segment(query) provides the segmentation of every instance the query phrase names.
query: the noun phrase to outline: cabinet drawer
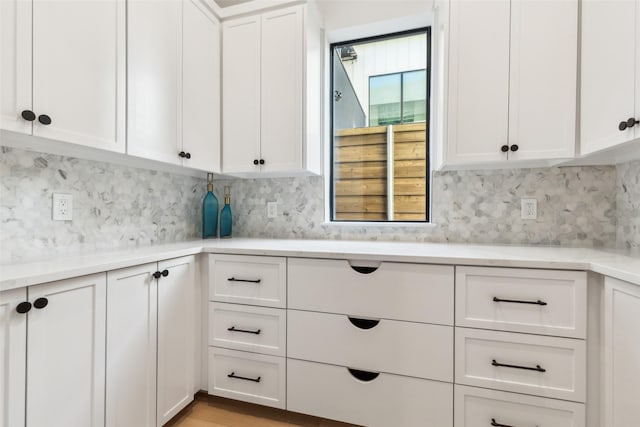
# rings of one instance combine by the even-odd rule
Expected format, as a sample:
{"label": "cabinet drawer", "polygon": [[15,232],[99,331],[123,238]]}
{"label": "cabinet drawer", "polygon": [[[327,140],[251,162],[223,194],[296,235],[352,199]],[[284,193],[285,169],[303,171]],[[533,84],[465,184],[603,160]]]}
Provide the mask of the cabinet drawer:
{"label": "cabinet drawer", "polygon": [[214,346],[274,355],[284,357],[286,353],[286,310],[280,309],[233,304],[209,302],[209,337],[208,342],[210,346]]}
{"label": "cabinet drawer", "polygon": [[460,326],[580,338],[586,338],[586,272],[543,270],[473,267],[456,267],[456,326]]}
{"label": "cabinet drawer", "polygon": [[367,263],[375,267],[367,268],[359,268],[363,263],[341,260],[326,260],[290,258],[288,262],[288,294],[289,308],[359,316],[453,325],[453,302],[454,282],[453,267],[389,262]]}
{"label": "cabinet drawer", "polygon": [[209,273],[210,281],[209,285],[210,299],[214,301],[227,302],[286,308],[286,258],[278,257],[231,255],[209,255]]}
{"label": "cabinet drawer", "polygon": [[360,319],[343,315],[289,310],[288,317],[288,357],[345,366],[351,366],[370,371],[392,373],[451,382],[453,381],[453,327],[382,319],[380,320]]}
{"label": "cabinet drawer", "polygon": [[217,348],[209,346],[209,367],[208,390],[209,394],[282,409],[285,408],[286,367],[285,358]]}
{"label": "cabinet drawer", "polygon": [[358,379],[345,367],[288,359],[288,399],[287,406],[288,410],[371,427],[378,426],[382,427],[451,426],[453,422],[453,384],[382,373],[373,379]]}
{"label": "cabinet drawer", "polygon": [[455,427],[484,427],[491,426],[492,422],[497,425],[520,426],[569,427],[585,427],[585,408],[583,404],[558,400],[484,389],[455,385]]}
{"label": "cabinet drawer", "polygon": [[456,383],[550,397],[581,402],[585,401],[586,387],[585,383],[586,373],[586,349],[585,342],[581,340],[501,332],[456,328],[456,356],[455,367]]}

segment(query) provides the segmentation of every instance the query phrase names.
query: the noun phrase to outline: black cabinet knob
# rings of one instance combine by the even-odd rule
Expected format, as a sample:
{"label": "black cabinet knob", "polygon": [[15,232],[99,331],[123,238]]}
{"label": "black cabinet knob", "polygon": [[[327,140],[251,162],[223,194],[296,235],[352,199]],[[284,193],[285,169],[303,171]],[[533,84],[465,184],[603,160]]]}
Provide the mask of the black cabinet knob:
{"label": "black cabinet knob", "polygon": [[183,151],[182,151],[178,153],[179,157],[184,158],[186,157],[186,153]]}
{"label": "black cabinet knob", "polygon": [[188,159],[192,158],[191,157],[191,154],[188,152],[185,153],[185,158]]}
{"label": "black cabinet knob", "polygon": [[501,147],[501,151],[506,153],[506,151],[507,153],[509,149],[508,145],[502,145]]}
{"label": "black cabinet knob", "polygon": [[156,279],[159,279],[161,277],[162,273],[159,271],[157,271],[153,273],[153,277]]}
{"label": "black cabinet knob", "polygon": [[33,122],[36,118],[36,116],[34,112],[30,110],[25,110],[21,112],[21,117],[25,120],[31,122]]}
{"label": "black cabinet knob", "polygon": [[29,302],[22,302],[17,305],[16,310],[18,313],[22,314],[26,313],[30,311],[32,307],[32,304]]}
{"label": "black cabinet knob", "polygon": [[620,122],[619,126],[618,127],[620,131],[623,131],[627,129],[627,128],[631,128],[635,126],[636,124],[640,124],[640,121],[635,119],[636,118],[632,117],[628,119],[628,120]]}
{"label": "black cabinet knob", "polygon": [[259,162],[256,158],[253,162],[254,165],[258,165],[259,163]]}
{"label": "black cabinet knob", "polygon": [[260,165],[264,165],[265,164],[265,160],[264,159],[260,159],[259,162]]}
{"label": "black cabinet knob", "polygon": [[518,145],[514,144],[510,146],[510,150],[513,152],[519,151],[517,150],[519,149]]}
{"label": "black cabinet knob", "polygon": [[51,118],[47,115],[40,115],[39,117],[38,115],[38,120],[41,124],[46,125],[50,125],[52,122]]}
{"label": "black cabinet knob", "polygon": [[163,277],[167,277],[169,275],[169,271],[166,269],[162,271],[161,274]]}
{"label": "black cabinet knob", "polygon": [[37,309],[41,309],[45,308],[48,304],[48,299],[44,297],[43,297],[36,299],[33,304],[33,306]]}

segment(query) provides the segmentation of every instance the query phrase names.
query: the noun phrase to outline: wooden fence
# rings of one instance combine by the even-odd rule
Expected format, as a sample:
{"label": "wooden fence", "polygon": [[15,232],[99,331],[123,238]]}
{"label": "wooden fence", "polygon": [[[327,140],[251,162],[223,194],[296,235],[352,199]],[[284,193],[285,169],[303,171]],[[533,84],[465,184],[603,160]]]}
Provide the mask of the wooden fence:
{"label": "wooden fence", "polygon": [[[399,125],[349,129],[336,131],[334,142],[334,212],[334,220],[389,220],[426,221],[427,190],[427,161],[426,122]],[[386,159],[392,159],[391,164]],[[389,181],[388,176],[394,177]]]}

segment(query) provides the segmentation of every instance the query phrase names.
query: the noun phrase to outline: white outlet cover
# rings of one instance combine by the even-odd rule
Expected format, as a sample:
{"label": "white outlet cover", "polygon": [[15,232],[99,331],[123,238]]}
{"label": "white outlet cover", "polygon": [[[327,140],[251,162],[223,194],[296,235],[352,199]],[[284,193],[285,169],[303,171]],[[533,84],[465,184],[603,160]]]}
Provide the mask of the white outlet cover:
{"label": "white outlet cover", "polygon": [[71,194],[59,193],[54,193],[53,195],[52,214],[53,220],[60,221],[72,221],[73,202],[73,198]]}
{"label": "white outlet cover", "polygon": [[531,198],[522,198],[521,201],[521,219],[529,220],[533,220],[537,219],[537,199]]}

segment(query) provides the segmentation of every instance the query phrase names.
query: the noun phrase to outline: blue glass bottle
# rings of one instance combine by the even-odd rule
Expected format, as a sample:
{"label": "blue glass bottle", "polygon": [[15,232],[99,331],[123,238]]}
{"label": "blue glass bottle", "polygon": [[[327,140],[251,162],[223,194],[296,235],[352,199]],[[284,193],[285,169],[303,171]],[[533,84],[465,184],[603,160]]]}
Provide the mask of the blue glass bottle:
{"label": "blue glass bottle", "polygon": [[216,197],[213,193],[213,174],[209,173],[208,176],[207,193],[203,200],[202,221],[203,238],[213,238],[217,237],[218,215],[218,201]]}
{"label": "blue glass bottle", "polygon": [[225,204],[221,212],[220,217],[220,237],[223,238],[227,237],[231,237],[232,229],[232,217],[230,205],[230,187],[225,187],[224,191],[225,193]]}

